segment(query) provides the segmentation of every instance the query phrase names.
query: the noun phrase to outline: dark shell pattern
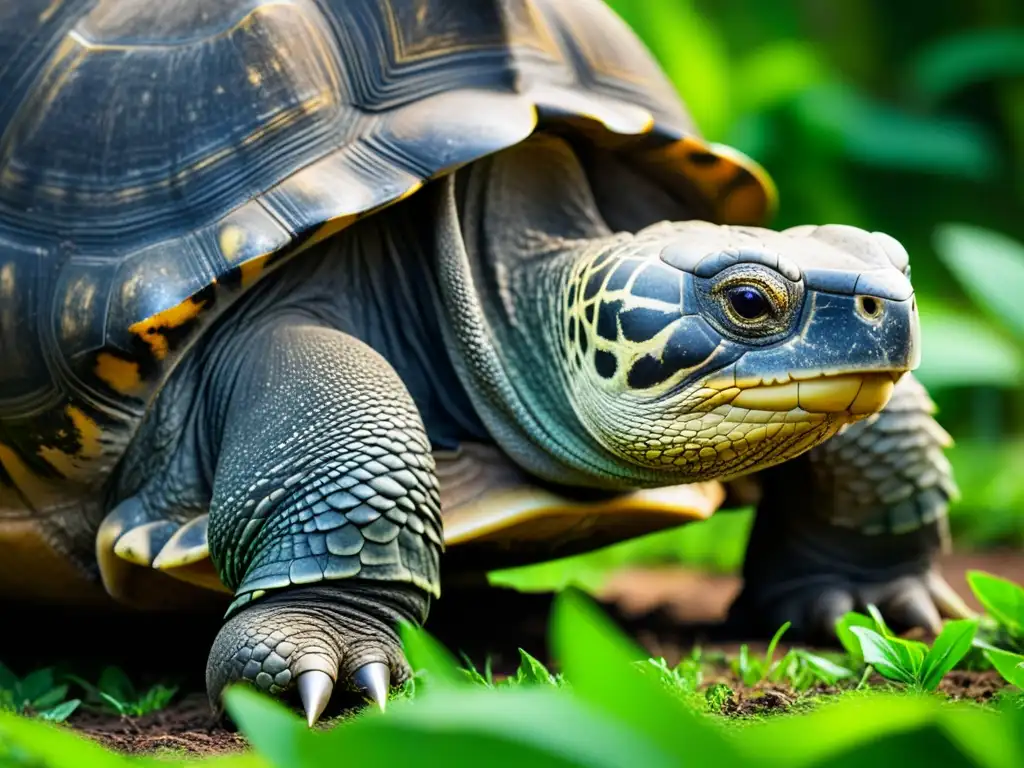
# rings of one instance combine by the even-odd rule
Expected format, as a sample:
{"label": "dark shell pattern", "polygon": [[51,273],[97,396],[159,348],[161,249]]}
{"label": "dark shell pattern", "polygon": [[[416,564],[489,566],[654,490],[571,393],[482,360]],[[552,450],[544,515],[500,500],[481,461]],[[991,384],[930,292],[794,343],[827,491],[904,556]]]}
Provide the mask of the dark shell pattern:
{"label": "dark shell pattern", "polygon": [[672,87],[636,36],[599,0],[20,0],[0,3],[0,510],[59,507],[102,486],[162,382],[189,345],[238,295],[287,257],[419,189],[426,181],[523,140],[540,124],[565,122],[634,157],[665,184],[697,195],[715,221],[761,224],[773,206],[773,189],[765,173],[742,155],[701,140]]}

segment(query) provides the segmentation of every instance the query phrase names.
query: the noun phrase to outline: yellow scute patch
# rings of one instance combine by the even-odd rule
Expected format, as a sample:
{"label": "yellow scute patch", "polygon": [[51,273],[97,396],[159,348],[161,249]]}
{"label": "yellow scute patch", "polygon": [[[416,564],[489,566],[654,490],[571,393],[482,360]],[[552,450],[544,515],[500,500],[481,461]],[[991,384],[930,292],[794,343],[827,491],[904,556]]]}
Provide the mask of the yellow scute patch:
{"label": "yellow scute patch", "polygon": [[94,371],[99,378],[121,394],[132,395],[140,393],[142,389],[142,383],[138,363],[126,360],[102,351],[97,357]]}
{"label": "yellow scute patch", "polygon": [[140,337],[147,343],[158,360],[164,359],[169,351],[168,341],[161,331],[176,328],[197,317],[205,305],[201,302],[191,297],[182,303],[156,314],[151,317],[128,326],[130,332]]}

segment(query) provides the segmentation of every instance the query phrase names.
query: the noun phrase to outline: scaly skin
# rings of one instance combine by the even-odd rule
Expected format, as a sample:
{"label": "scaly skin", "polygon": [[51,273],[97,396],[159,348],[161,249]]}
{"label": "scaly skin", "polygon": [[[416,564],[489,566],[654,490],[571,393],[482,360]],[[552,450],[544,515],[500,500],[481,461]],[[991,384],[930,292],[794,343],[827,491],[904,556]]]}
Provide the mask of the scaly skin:
{"label": "scaly skin", "polygon": [[[778,465],[793,471],[781,485],[766,484],[765,503],[751,545],[748,588],[736,611],[762,623],[791,618],[810,630],[827,622],[832,607],[875,597],[901,617],[935,618],[918,605],[926,583],[949,482],[933,437],[937,428],[917,399],[906,410],[903,394],[878,418],[898,379],[917,364],[917,317],[903,249],[890,238],[847,227],[801,228],[783,233],[689,221],[654,224],[635,232],[611,232],[574,151],[561,140],[539,136],[445,180],[295,262],[232,313],[171,384],[153,413],[183,426],[156,462],[177,468],[176,498],[209,500],[209,551],[222,583],[236,595],[207,670],[212,701],[231,680],[245,679],[275,693],[297,684],[313,721],[336,683],[347,684],[371,663],[387,664],[394,682],[407,673],[392,625],[400,619],[421,622],[440,586],[441,518],[430,448],[483,432],[524,469],[545,481],[608,493],[701,480],[733,478]],[[127,456],[116,508],[136,514],[146,489],[139,466],[154,466],[143,441]],[[857,531],[883,520],[899,521],[908,498],[920,500],[922,528],[872,537]],[[904,463],[889,460],[890,425],[915,445]],[[821,582],[843,598],[817,608]],[[857,501],[828,504],[837,482]],[[818,475],[809,476],[808,451],[832,438],[815,456]],[[865,480],[881,480],[874,502],[860,490]],[[795,497],[816,476],[821,497]],[[193,445],[191,465],[174,457]],[[147,511],[150,530],[167,533]],[[905,377],[899,392],[917,392]]]}

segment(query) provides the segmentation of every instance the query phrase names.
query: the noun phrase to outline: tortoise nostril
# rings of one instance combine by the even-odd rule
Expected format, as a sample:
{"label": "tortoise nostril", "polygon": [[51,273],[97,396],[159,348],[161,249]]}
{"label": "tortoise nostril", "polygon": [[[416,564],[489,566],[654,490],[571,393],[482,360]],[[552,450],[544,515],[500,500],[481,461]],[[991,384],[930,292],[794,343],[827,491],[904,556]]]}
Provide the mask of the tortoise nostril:
{"label": "tortoise nostril", "polygon": [[876,320],[881,316],[883,309],[881,301],[876,298],[869,296],[858,296],[856,300],[857,311],[868,320]]}

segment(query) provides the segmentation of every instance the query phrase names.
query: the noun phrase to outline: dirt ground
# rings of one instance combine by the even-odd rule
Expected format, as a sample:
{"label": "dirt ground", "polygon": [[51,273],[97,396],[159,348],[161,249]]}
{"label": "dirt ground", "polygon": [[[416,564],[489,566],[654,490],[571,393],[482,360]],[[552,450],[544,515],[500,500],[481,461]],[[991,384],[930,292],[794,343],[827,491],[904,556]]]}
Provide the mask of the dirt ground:
{"label": "dirt ground", "polygon": [[[602,595],[620,614],[618,618],[653,655],[664,655],[672,664],[696,638],[705,640],[722,619],[740,584],[736,578],[709,575],[676,568],[647,568],[622,571],[611,579]],[[192,676],[182,687],[182,692],[167,709],[139,718],[124,718],[81,711],[72,716],[69,724],[104,744],[125,753],[149,753],[171,751],[181,754],[219,754],[243,749],[245,739],[211,717],[200,679]],[[481,603],[468,628],[465,614],[446,616],[442,609],[433,631],[451,646],[467,651],[475,663],[490,655],[498,673],[515,670],[518,646],[545,658],[545,620],[550,601],[547,596],[523,595],[508,592]],[[954,554],[943,559],[941,567],[948,581],[973,607],[978,608],[964,580],[964,570],[980,568],[1024,583],[1024,553],[988,553],[980,554]],[[791,707],[798,697],[789,689],[771,685],[748,689],[723,673],[736,694],[723,711],[736,716],[758,715]],[[944,680],[942,690],[950,696],[985,701],[1003,685],[995,673],[955,672]],[[744,638],[715,638],[705,649],[733,653]],[[201,660],[183,655],[176,660],[192,669],[201,669]],[[809,695],[825,695],[835,692],[823,687]]]}

